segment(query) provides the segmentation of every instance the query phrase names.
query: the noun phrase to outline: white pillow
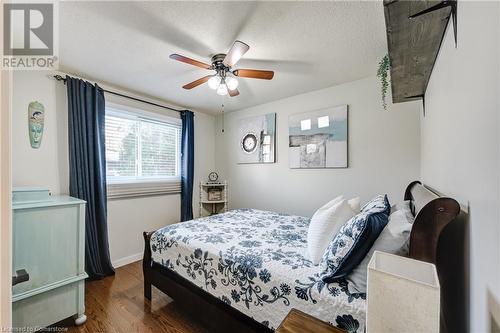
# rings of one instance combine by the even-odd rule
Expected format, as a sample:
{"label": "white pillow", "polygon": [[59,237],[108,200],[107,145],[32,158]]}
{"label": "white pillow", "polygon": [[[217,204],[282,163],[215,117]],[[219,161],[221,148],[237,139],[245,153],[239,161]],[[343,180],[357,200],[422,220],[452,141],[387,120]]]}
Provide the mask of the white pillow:
{"label": "white pillow", "polygon": [[359,214],[361,209],[360,204],[360,198],[358,197],[356,197],[348,200],[348,204],[349,204],[352,210],[355,215]]}
{"label": "white pillow", "polygon": [[339,195],[327,203],[325,204],[316,211],[315,214],[320,211],[325,210],[332,207],[334,205],[338,203],[344,199],[343,195]]}
{"label": "white pillow", "polygon": [[311,219],[307,236],[308,258],[316,265],[318,265],[325,251],[332,239],[343,225],[354,216],[351,208],[346,200],[340,199],[332,205],[329,205],[331,202],[318,209]]}
{"label": "white pillow", "polygon": [[407,215],[404,210],[398,210],[390,215],[388,223],[379,236],[368,253],[359,265],[351,272],[347,278],[348,284],[348,288],[351,293],[366,293],[367,266],[375,250],[403,256],[407,256],[409,249],[409,238],[413,221],[409,221]]}
{"label": "white pillow", "polygon": [[396,204],[396,210],[400,210],[404,212],[406,215],[407,220],[408,218],[409,223],[414,223],[415,217],[414,218],[412,211],[411,213],[410,201],[408,200],[403,201],[403,202]]}
{"label": "white pillow", "polygon": [[401,207],[400,207],[396,204],[395,204],[391,206],[391,210],[390,212],[391,214],[397,211],[398,209],[399,211]]}
{"label": "white pillow", "polygon": [[[348,200],[348,203],[352,210],[355,216],[359,213],[361,209],[360,204],[360,197],[355,197],[353,198]],[[326,209],[331,207],[335,204],[339,202],[344,198],[342,194],[329,202],[327,203],[319,209],[318,210],[322,209]]]}

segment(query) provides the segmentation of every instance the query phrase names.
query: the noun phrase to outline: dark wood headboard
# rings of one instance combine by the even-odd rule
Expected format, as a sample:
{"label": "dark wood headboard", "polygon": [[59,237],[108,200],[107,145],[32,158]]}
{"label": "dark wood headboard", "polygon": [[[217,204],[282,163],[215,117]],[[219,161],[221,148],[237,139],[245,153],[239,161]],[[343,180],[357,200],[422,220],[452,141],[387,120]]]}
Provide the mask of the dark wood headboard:
{"label": "dark wood headboard", "polygon": [[457,219],[461,211],[460,204],[454,199],[442,196],[418,181],[414,181],[407,186],[404,197],[405,200],[410,200],[410,207],[415,218],[410,237],[410,251],[409,255],[411,258],[435,264],[441,287],[441,332],[467,332],[467,314],[465,272],[463,242],[464,236],[462,231],[458,236],[456,230],[462,230]]}
{"label": "dark wood headboard", "polygon": [[452,221],[457,217],[460,212],[460,205],[456,200],[446,197],[440,197],[439,195],[423,185],[418,181],[414,181],[408,185],[403,199],[410,200],[410,206],[415,217],[415,220],[412,229],[410,239],[410,257],[419,260],[436,264],[438,242],[443,229]]}

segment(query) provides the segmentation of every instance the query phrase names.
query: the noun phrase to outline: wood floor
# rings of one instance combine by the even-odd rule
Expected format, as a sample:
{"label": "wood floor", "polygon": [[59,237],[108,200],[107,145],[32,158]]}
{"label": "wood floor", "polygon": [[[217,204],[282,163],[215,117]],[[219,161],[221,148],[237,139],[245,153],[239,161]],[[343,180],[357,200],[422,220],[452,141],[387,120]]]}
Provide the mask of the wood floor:
{"label": "wood floor", "polygon": [[211,333],[196,322],[196,318],[189,317],[178,308],[172,299],[153,287],[151,303],[143,297],[142,263],[141,261],[117,268],[115,277],[110,277],[97,281],[86,282],[85,300],[87,321],[84,325],[77,327],[68,325],[68,332],[83,332],[87,333],[104,332],[116,333],[149,332],[158,333],[162,332],[175,333]]}

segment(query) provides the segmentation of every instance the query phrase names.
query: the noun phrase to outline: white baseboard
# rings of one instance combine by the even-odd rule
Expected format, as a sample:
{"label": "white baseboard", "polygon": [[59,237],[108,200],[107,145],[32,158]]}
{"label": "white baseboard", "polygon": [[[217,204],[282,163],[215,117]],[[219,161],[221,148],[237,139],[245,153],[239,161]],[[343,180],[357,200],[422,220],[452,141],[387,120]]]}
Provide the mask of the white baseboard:
{"label": "white baseboard", "polygon": [[143,253],[141,252],[136,254],[122,258],[112,261],[112,264],[114,268],[116,268],[135,262],[141,260],[143,256]]}

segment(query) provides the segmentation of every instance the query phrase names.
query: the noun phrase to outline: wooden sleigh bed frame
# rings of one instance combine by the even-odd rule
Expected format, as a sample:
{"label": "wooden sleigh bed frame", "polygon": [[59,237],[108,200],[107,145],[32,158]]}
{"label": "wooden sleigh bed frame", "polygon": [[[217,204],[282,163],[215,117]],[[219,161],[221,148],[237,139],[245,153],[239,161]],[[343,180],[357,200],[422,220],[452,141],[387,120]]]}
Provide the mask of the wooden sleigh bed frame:
{"label": "wooden sleigh bed frame", "polygon": [[[436,264],[442,290],[441,301],[442,306],[441,325],[441,332],[466,332],[466,311],[448,310],[448,303],[456,301],[457,293],[466,295],[463,290],[457,290],[464,286],[457,285],[457,274],[464,274],[463,267],[457,267],[456,260],[451,265],[440,264],[447,262],[439,258],[456,257],[463,254],[457,253],[455,246],[457,238],[446,241],[452,245],[443,246],[440,241],[442,233],[450,222],[455,220],[460,212],[460,205],[454,199],[441,196],[419,182],[415,181],[407,186],[404,197],[405,201],[410,199],[412,211],[416,218],[411,231],[409,257]],[[152,261],[151,254],[150,239],[153,232],[143,232],[145,243],[143,262],[144,286],[144,298],[151,300],[152,285],[172,298],[184,310],[195,317],[206,327],[217,332],[235,332],[250,333],[273,332],[271,329],[256,321],[225,303],[174,272],[157,263]],[[463,235],[458,237],[463,239]]]}

